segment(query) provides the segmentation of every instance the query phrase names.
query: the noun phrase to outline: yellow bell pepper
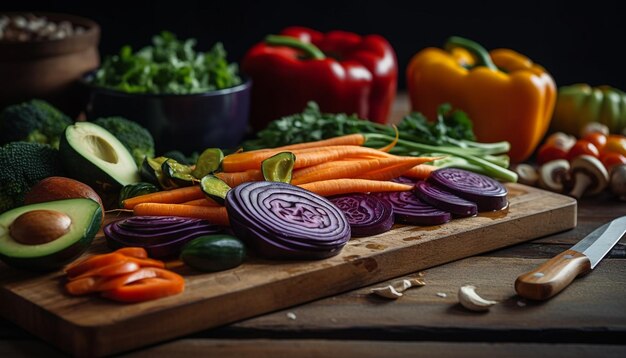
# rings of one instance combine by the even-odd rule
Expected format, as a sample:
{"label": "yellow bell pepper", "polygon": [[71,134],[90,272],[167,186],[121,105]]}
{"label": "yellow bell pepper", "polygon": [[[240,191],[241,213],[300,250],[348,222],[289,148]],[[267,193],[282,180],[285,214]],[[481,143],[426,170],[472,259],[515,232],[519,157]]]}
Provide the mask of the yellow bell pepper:
{"label": "yellow bell pepper", "polygon": [[[407,84],[413,110],[421,112],[429,118],[434,120],[439,105],[446,102],[466,112],[473,122],[477,140],[484,142],[509,141],[511,145],[510,157],[513,163],[522,162],[530,156],[548,129],[556,98],[556,86],[554,80],[543,68],[517,52],[507,49],[499,49],[488,52],[480,45],[472,41],[458,37],[451,37],[446,44],[446,50],[435,48],[426,48],[417,53],[411,60],[407,69]],[[457,49],[464,49],[473,55],[474,61],[470,60]]]}

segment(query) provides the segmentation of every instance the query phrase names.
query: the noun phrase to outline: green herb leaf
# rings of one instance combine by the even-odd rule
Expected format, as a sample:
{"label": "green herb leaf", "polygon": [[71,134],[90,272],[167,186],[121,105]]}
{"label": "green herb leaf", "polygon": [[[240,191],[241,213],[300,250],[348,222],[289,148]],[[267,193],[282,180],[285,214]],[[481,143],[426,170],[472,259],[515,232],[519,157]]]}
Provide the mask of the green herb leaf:
{"label": "green herb leaf", "polygon": [[101,67],[94,76],[93,84],[131,93],[178,94],[185,94],[198,93],[232,87],[241,83],[241,79],[238,75],[238,68],[236,64],[227,62],[227,53],[221,43],[216,43],[207,53],[195,52],[196,39],[181,41],[172,33],[165,31],[153,38],[153,44],[133,53],[131,46],[123,46],[118,55],[110,56],[104,59]]}

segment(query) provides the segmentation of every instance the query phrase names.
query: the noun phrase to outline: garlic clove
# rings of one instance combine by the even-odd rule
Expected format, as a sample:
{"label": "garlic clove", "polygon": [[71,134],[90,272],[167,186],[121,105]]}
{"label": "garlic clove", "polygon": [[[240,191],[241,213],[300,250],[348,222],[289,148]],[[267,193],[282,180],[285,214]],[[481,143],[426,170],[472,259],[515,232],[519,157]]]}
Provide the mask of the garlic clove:
{"label": "garlic clove", "polygon": [[371,293],[373,293],[385,298],[396,299],[403,296],[402,292],[403,292],[412,287],[418,287],[426,285],[425,284],[422,278],[408,278],[394,281],[389,285],[382,287],[375,288],[371,289]]}
{"label": "garlic clove", "polygon": [[403,296],[403,294],[397,291],[392,285],[388,285],[388,286],[370,289],[372,293],[382,297],[392,299],[396,299]]}
{"label": "garlic clove", "polygon": [[489,310],[490,307],[498,303],[498,302],[492,300],[488,300],[483,298],[476,293],[476,287],[472,285],[465,285],[460,288],[458,292],[458,296],[459,302],[462,306],[470,310],[475,311],[484,311]]}

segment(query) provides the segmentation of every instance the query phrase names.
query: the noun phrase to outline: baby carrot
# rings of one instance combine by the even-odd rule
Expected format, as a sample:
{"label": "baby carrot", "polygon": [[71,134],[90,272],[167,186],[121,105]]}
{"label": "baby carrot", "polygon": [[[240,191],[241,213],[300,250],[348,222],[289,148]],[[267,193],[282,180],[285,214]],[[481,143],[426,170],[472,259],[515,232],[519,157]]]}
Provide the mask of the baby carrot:
{"label": "baby carrot", "polygon": [[222,206],[218,207],[209,207],[178,204],[156,203],[142,203],[137,205],[133,209],[134,215],[165,216],[172,216],[187,217],[205,219],[210,222],[217,225],[228,226],[230,225],[226,208]]}
{"label": "baby carrot", "polygon": [[124,209],[132,209],[137,205],[141,203],[181,203],[192,200],[204,198],[205,196],[200,187],[196,185],[193,186],[185,187],[164,191],[160,191],[139,196],[126,199],[122,202]]}
{"label": "baby carrot", "polygon": [[407,191],[413,189],[412,185],[403,184],[389,181],[381,181],[362,179],[331,179],[333,180],[328,180],[309,183],[299,185],[299,187],[310,191],[322,196],[330,196],[342,194],[365,192]]}

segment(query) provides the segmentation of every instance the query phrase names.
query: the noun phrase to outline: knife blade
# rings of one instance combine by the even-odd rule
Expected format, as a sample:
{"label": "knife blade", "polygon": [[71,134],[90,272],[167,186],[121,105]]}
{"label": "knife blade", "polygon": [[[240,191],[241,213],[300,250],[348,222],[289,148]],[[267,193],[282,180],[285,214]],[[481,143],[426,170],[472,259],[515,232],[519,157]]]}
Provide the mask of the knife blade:
{"label": "knife blade", "polygon": [[516,293],[523,297],[535,300],[544,300],[557,294],[567,286],[578,276],[592,270],[620,239],[626,232],[626,216],[622,216],[597,228],[571,248],[547,261],[535,269],[518,277],[515,282]]}

